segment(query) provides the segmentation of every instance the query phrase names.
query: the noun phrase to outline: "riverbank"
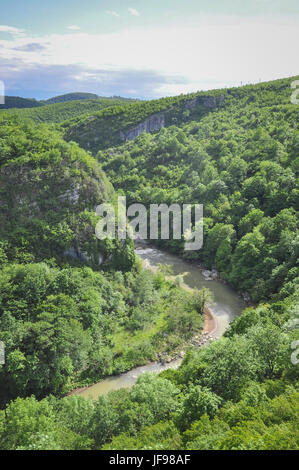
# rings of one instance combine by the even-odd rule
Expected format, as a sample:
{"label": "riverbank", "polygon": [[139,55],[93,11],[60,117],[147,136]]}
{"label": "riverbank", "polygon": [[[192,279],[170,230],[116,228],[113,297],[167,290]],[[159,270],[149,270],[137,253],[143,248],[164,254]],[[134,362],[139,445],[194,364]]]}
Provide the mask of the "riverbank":
{"label": "riverbank", "polygon": [[[205,335],[217,335],[218,325],[217,319],[210,307],[206,305],[204,307],[204,326],[202,332]],[[138,240],[135,244],[135,249],[148,249],[149,245],[143,240],[142,241]],[[153,271],[153,272],[157,272],[157,267],[152,265],[144,260],[143,261],[143,266],[145,269],[149,269]],[[188,286],[185,282],[181,282],[180,287],[189,292],[193,292],[195,290]],[[172,281],[176,281],[176,276],[166,276],[166,278]],[[189,272],[185,272],[180,275],[183,279]],[[198,268],[202,269],[201,267]],[[191,342],[192,344],[192,339]]]}
{"label": "riverbank", "polygon": [[218,324],[216,316],[214,315],[212,311],[209,307],[205,306],[204,311],[205,321],[203,331],[203,333],[207,333],[211,335],[215,335],[217,334]]}
{"label": "riverbank", "polygon": [[[202,331],[197,333],[191,340],[184,345],[180,347],[181,351],[177,351],[170,355],[169,354],[165,357],[162,353],[158,354],[159,361],[154,362],[150,362],[144,365],[122,374],[108,377],[94,384],[83,387],[79,387],[71,391],[67,396],[77,394],[85,396],[91,396],[97,393],[99,387],[106,388],[107,392],[114,390],[119,381],[121,381],[124,388],[130,387],[135,383],[135,379],[142,373],[147,372],[156,372],[158,373],[171,368],[175,369],[179,367],[185,354],[185,350],[190,346],[199,347],[203,347],[216,336],[218,327],[217,319],[209,307],[205,307],[204,312],[205,321]],[[187,285],[185,290],[190,290]]]}
{"label": "riverbank", "polygon": [[174,272],[172,279],[175,280],[178,276],[182,278],[180,285],[186,290],[192,292],[194,288],[208,287],[213,293],[215,300],[211,309],[207,305],[204,310],[204,323],[203,328],[190,340],[175,350],[165,355],[161,353],[156,362],[149,362],[144,365],[138,366],[126,372],[116,375],[107,377],[94,384],[74,389],[70,394],[78,394],[96,399],[101,395],[108,393],[113,390],[131,387],[135,384],[139,375],[146,372],[151,372],[159,373],[168,369],[176,369],[181,365],[186,350],[191,346],[198,348],[203,347],[211,341],[220,338],[229,326],[229,324],[246,306],[242,299],[228,286],[216,280],[210,281],[206,281],[202,275],[201,269],[193,263],[187,262],[178,257],[154,248],[150,248],[148,245],[136,248],[136,254],[143,259],[144,266],[149,269],[158,270],[160,264],[165,265],[171,265]]}
{"label": "riverbank", "polygon": [[135,242],[135,250],[142,249],[150,249],[163,250],[171,256],[175,256],[182,260],[182,262],[186,263],[200,269],[201,272],[206,281],[216,281],[225,285],[234,290],[242,299],[246,306],[256,308],[258,304],[251,299],[248,293],[243,291],[239,290],[225,279],[221,278],[221,273],[214,268],[210,270],[205,266],[199,263],[198,260],[193,260],[186,258],[180,254],[173,254],[169,249],[168,251],[166,246],[162,248],[157,245],[150,245],[148,241],[143,239],[136,239]]}

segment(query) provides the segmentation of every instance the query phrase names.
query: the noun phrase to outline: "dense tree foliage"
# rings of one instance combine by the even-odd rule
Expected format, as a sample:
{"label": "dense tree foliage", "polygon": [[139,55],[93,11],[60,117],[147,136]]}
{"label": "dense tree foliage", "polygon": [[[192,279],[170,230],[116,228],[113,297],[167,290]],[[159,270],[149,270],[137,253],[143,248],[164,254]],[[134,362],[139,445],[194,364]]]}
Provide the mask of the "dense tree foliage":
{"label": "dense tree foliage", "polygon": [[59,95],[46,100],[43,100],[44,103],[51,104],[60,103],[69,101],[80,100],[86,100],[95,99],[99,98],[98,95],[91,93],[76,92],[74,93],[68,93],[63,95]]}
{"label": "dense tree foliage", "polygon": [[0,119],[0,203],[0,237],[3,243],[3,248],[9,260],[33,260],[38,261],[54,258],[61,261],[67,256],[72,256],[75,262],[87,262],[92,266],[98,266],[100,258],[105,261],[109,258],[111,266],[116,263],[119,269],[132,267],[134,260],[133,246],[129,241],[97,240],[94,230],[98,219],[94,211],[95,206],[112,198],[113,188],[95,160],[76,145],[64,142],[59,134],[45,126],[38,127],[4,115]]}
{"label": "dense tree foliage", "polygon": [[100,100],[104,103],[105,102],[110,103],[112,105],[119,103],[133,102],[137,100],[130,98],[124,98],[119,96],[103,97],[97,95],[92,93],[74,92],[76,93],[70,93],[53,97],[49,99],[41,101],[42,103],[51,104],[60,103],[64,103],[69,101],[90,100]]}
{"label": "dense tree foliage", "polygon": [[208,267],[216,267],[224,278],[240,290],[248,292],[255,301],[277,296],[284,283],[283,295],[293,292],[298,284],[298,269],[297,262],[299,253],[298,208],[298,151],[299,133],[298,129],[299,107],[290,103],[290,79],[261,85],[250,86],[234,90],[224,90],[225,96],[222,106],[196,120],[178,127],[173,125],[153,135],[144,134],[122,146],[98,152],[98,159],[116,189],[124,191],[130,203],[139,202],[145,204],[197,203],[204,205],[204,244],[202,250],[184,253],[182,241],[159,242],[164,246],[193,260],[198,260]]}
{"label": "dense tree foliage", "polygon": [[59,396],[78,384],[85,384],[110,374],[122,372],[155,359],[157,352],[171,354],[201,329],[202,323],[193,296],[165,280],[161,285],[161,276],[156,276],[149,271],[132,272],[125,274],[115,272],[108,274],[98,273],[87,267],[58,269],[44,263],[23,265],[5,264],[0,271],[0,325],[1,339],[6,345],[6,365],[0,368],[0,402],[4,403],[11,398],[33,394],[39,398],[51,393]]}
{"label": "dense tree foliage", "polygon": [[35,99],[25,98],[13,96],[5,96],[5,103],[0,105],[0,111],[12,108],[16,108],[20,109],[25,108],[34,108],[42,106],[42,103]]}
{"label": "dense tree foliage", "polygon": [[31,120],[37,123],[61,123],[74,117],[92,113],[111,106],[123,106],[124,104],[134,102],[134,100],[126,100],[122,98],[108,98],[84,99],[77,97],[76,100],[57,101],[51,102],[47,101],[42,103],[44,105],[37,107],[31,107],[31,109],[13,109],[18,106],[13,107],[5,112],[11,114],[15,114],[22,119]]}
{"label": "dense tree foliage", "polygon": [[[298,366],[290,362],[291,344],[294,332],[291,328],[283,334],[276,324],[282,320],[278,313],[282,306],[280,302],[271,306],[261,305],[254,327],[244,322],[242,329],[238,326],[251,309],[236,320],[225,338],[210,345],[202,350],[190,349],[179,369],[162,372],[159,376],[148,374],[141,375],[133,388],[120,390],[101,397],[95,401],[75,395],[58,400],[51,396],[38,402],[32,397],[23,400],[19,398],[8,406],[0,421],[1,448],[108,449],[126,450],[165,449],[187,449],[201,450],[206,449],[245,450],[299,449],[298,422],[299,404],[298,381]],[[283,322],[291,315],[285,312]],[[239,333],[234,332],[237,326]]]}
{"label": "dense tree foliage", "polygon": [[[250,85],[242,87],[201,92],[149,101],[109,108],[98,112],[72,119],[63,125],[66,139],[78,142],[80,146],[96,154],[97,151],[121,144],[123,140],[123,133],[135,127],[153,115],[161,117],[165,127],[174,126],[181,126],[185,123],[195,121],[200,128],[202,119],[209,114],[211,121],[218,120],[218,112],[227,111],[226,115],[224,132],[232,131],[232,138],[235,133],[230,121],[230,114],[240,110],[241,114],[237,122],[241,128],[245,123],[244,118],[247,113],[243,113],[243,108],[251,108],[250,116],[256,128],[260,123],[263,127],[263,116],[258,114],[261,108],[272,108],[275,114],[282,105],[289,105],[292,91],[290,87],[291,82],[298,77],[290,79],[268,82],[257,85]],[[214,127],[210,127],[210,133],[208,133],[205,125],[201,135],[213,136]],[[217,153],[216,136],[215,140],[211,139],[211,143]],[[171,142],[174,147],[169,144],[168,151],[175,150],[175,142]],[[193,126],[193,133],[196,134],[196,127]],[[222,130],[221,139],[223,135]]]}
{"label": "dense tree foliage", "polygon": [[[291,84],[290,79],[251,86],[115,106],[69,121],[62,126],[65,137],[96,153],[99,162],[73,142],[66,143],[59,133],[46,125],[36,126],[3,112],[0,117],[0,337],[6,347],[6,362],[0,369],[0,449],[71,449],[145,450],[182,449],[265,450],[299,448],[298,421],[299,406],[298,331],[298,152],[299,148],[298,107],[290,104]],[[169,279],[170,267],[160,265],[157,272],[145,271],[136,260],[132,243],[119,240],[100,242],[94,237],[94,206],[103,201],[115,202],[115,193],[105,174],[130,203],[202,203],[205,211],[203,249],[184,255],[183,240],[157,241],[164,247],[210,268],[216,267],[224,279],[242,291],[247,291],[258,305],[248,307],[232,323],[222,338],[200,349],[189,346],[191,338],[201,330],[204,305],[212,300],[208,290],[188,292]],[[115,391],[92,400],[76,394],[65,396],[69,391],[115,373],[120,373],[162,357],[169,359],[183,349],[187,350],[180,368],[166,370],[159,375],[142,374],[132,388]],[[154,134],[144,134],[121,145],[121,133],[156,113],[164,113],[165,128]],[[61,113],[69,106],[79,113],[78,101],[61,104]]]}
{"label": "dense tree foliage", "polygon": [[[123,131],[127,131],[151,117],[160,117],[166,125],[173,123],[180,123],[186,121],[191,116],[199,118],[221,105],[223,98],[221,91],[217,91],[207,94],[203,93],[198,96],[195,94],[164,98],[158,100],[146,101],[142,101],[132,104],[125,104],[122,106],[113,106],[92,114],[78,117],[65,122],[62,126],[66,140],[70,140],[78,142],[81,147],[91,151],[94,155],[100,149],[102,149],[121,144],[124,139]],[[198,100],[198,104],[193,108],[193,99]]]}

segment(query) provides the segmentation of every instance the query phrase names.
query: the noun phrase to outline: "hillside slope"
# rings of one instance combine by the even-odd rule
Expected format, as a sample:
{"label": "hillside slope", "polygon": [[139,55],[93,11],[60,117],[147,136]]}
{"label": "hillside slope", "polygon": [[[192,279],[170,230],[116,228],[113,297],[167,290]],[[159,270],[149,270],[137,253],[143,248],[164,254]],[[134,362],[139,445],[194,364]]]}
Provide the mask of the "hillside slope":
{"label": "hillside slope", "polygon": [[14,108],[20,109],[23,108],[34,108],[39,107],[44,105],[39,101],[34,99],[30,99],[14,96],[5,96],[5,104],[1,104],[0,107],[0,111],[3,110]]}
{"label": "hillside slope", "polygon": [[20,118],[25,119],[29,119],[37,123],[61,123],[72,118],[86,114],[99,111],[104,108],[112,106],[122,106],[126,100],[121,98],[98,98],[96,99],[88,99],[64,101],[51,104],[47,104],[46,103],[39,107],[28,109],[10,109],[6,111],[6,113],[15,114]]}
{"label": "hillside slope", "polygon": [[75,387],[76,381],[86,383],[107,375],[119,373],[157,358],[157,353],[169,351],[173,346],[170,333],[180,335],[175,347],[188,340],[203,326],[197,299],[159,276],[143,270],[136,261],[133,242],[129,240],[98,240],[95,235],[95,225],[99,219],[95,214],[95,206],[103,202],[115,203],[113,189],[96,160],[74,143],[66,143],[59,133],[44,125],[25,123],[14,116],[7,117],[5,113],[0,118],[0,339],[5,345],[5,365],[0,364],[0,448],[7,445],[7,440],[2,438],[2,407],[12,399],[34,395],[39,398],[52,394],[60,396]]}
{"label": "hillside slope", "polygon": [[108,108],[101,111],[73,119],[63,124],[65,139],[78,142],[81,147],[94,153],[107,147],[120,145],[123,141],[133,139],[144,131],[147,132],[153,132],[158,130],[162,127],[188,120],[191,116],[199,118],[206,113],[222,105],[223,99],[223,93],[219,91],[209,93],[195,94],[170,98],[163,98],[158,100],[139,102],[122,106]]}
{"label": "hillside slope", "polygon": [[290,85],[293,79],[224,91],[225,97],[221,106],[203,114],[197,119],[190,114],[191,121],[161,129],[158,133],[143,135],[118,147],[99,152],[97,158],[116,189],[122,190],[127,196],[129,203],[139,202],[148,205],[152,203],[196,203],[204,205],[204,244],[202,250],[187,252],[183,251],[183,240],[160,241],[161,245],[191,259],[200,261],[209,268],[216,267],[223,277],[240,290],[248,292],[254,300],[267,299],[282,292],[286,295],[297,288],[299,276],[297,262],[299,254],[298,210],[299,206],[298,167],[299,133],[299,106],[290,103],[291,90]]}
{"label": "hillside slope", "polygon": [[73,92],[75,93],[70,93],[56,96],[46,100],[42,100],[44,103],[49,104],[61,103],[64,102],[76,100],[86,100],[95,99],[99,98],[99,96],[95,94],[91,93]]}
{"label": "hillside slope", "polygon": [[256,106],[265,107],[271,105],[290,104],[291,91],[290,84],[294,78],[235,88],[215,90],[150,101],[137,103],[116,108],[113,107],[68,121],[63,126],[66,140],[72,140],[78,142],[80,146],[90,151],[94,154],[99,150],[119,145],[124,141],[134,139],[143,132],[154,132],[164,127],[168,127],[172,125],[180,125],[194,120],[200,121],[203,116],[221,109],[229,110],[237,107],[242,108],[256,102]]}
{"label": "hillside slope", "polygon": [[53,258],[61,262],[68,255],[96,267],[109,256],[111,266],[115,255],[118,260],[119,267],[130,265],[133,260],[128,242],[128,252],[125,244],[121,249],[116,243],[97,240],[94,231],[96,220],[94,210],[95,206],[112,198],[113,189],[96,160],[75,144],[67,144],[57,132],[48,129],[45,125],[40,127],[25,123],[13,117],[2,115],[0,119],[0,237],[9,260],[18,259],[18,253],[22,253],[21,259],[41,260]]}
{"label": "hillside slope", "polygon": [[[178,450],[299,450],[298,427],[299,404],[298,333],[299,278],[298,273],[299,237],[298,233],[299,105],[290,104],[290,79],[252,86],[109,108],[68,122],[64,127],[68,139],[73,138],[97,154],[98,162],[74,142],[67,143],[47,125],[33,125],[7,113],[0,113],[0,339],[5,345],[5,364],[0,365],[0,450],[7,450]],[[116,188],[127,196],[129,203],[204,203],[204,244],[202,250],[189,252],[188,258],[219,270],[224,278],[261,303],[256,307],[248,307],[231,324],[224,337],[201,348],[184,348],[201,326],[200,314],[210,295],[206,288],[191,295],[166,278],[169,267],[161,265],[156,275],[136,264],[132,244],[118,241],[101,244],[94,238],[94,204],[113,199],[114,194],[103,168]],[[108,375],[118,374],[157,358],[157,352],[172,353],[177,347],[185,358],[178,370],[170,369],[158,375],[142,374],[132,388],[115,391],[94,401],[79,395],[64,396],[72,389],[93,383]],[[162,245],[185,257],[180,239]],[[103,254],[107,264],[98,266]],[[67,257],[67,252],[78,258]]]}

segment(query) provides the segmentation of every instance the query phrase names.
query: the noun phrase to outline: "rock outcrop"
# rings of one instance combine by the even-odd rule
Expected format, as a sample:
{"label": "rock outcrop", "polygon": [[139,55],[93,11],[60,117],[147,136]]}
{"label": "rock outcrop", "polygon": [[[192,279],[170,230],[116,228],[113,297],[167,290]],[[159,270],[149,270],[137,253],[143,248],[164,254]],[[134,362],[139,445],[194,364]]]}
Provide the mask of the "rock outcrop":
{"label": "rock outcrop", "polygon": [[186,109],[192,109],[200,105],[205,107],[209,109],[214,109],[216,108],[223,103],[224,99],[224,95],[220,95],[222,96],[199,96],[191,100],[186,103]]}
{"label": "rock outcrop", "polygon": [[217,270],[215,269],[211,270],[202,270],[202,274],[205,279],[205,280],[210,281],[219,279],[219,274]]}
{"label": "rock outcrop", "polygon": [[159,130],[165,126],[165,113],[157,113],[149,117],[144,121],[130,129],[124,131],[120,131],[120,135],[121,139],[125,141],[134,139],[144,132],[149,133]]}
{"label": "rock outcrop", "polygon": [[66,190],[65,192],[57,197],[57,199],[61,202],[69,201],[75,204],[77,204],[79,200],[80,194],[79,192],[80,186],[79,184],[72,183],[71,185],[71,189]]}
{"label": "rock outcrop", "polygon": [[79,248],[76,248],[72,246],[67,250],[65,250],[64,255],[72,257],[72,258],[80,261],[83,263],[87,263],[93,260],[96,265],[97,263],[99,267],[100,266],[102,265],[104,260],[103,256],[101,253],[97,253],[96,259],[92,260],[92,256],[88,255],[88,253],[83,251]]}
{"label": "rock outcrop", "polygon": [[[136,138],[144,132],[149,133],[156,131],[158,131],[165,126],[165,115],[173,109],[171,108],[164,112],[154,114],[150,116],[142,122],[131,128],[124,130],[120,130],[120,138],[124,141],[132,140]],[[214,109],[223,103],[224,99],[224,95],[219,96],[199,96],[186,102],[185,107],[186,110],[191,110],[199,106],[202,106],[210,110]]]}

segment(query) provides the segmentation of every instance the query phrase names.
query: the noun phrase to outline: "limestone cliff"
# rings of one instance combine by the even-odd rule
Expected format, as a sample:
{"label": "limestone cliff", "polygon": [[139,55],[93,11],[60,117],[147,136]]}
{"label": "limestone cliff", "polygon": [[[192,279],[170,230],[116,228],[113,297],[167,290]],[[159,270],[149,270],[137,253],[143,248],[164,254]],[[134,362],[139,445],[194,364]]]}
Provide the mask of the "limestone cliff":
{"label": "limestone cliff", "polygon": [[[135,126],[131,128],[124,130],[120,130],[120,136],[121,140],[126,141],[134,139],[144,132],[149,133],[160,130],[162,128],[166,125],[166,117],[167,113],[171,113],[173,107],[164,112],[154,114],[150,116],[142,122]],[[205,108],[208,110],[211,110],[216,108],[223,103],[224,99],[224,94],[219,96],[198,96],[192,99],[185,102],[183,110],[194,110],[200,107]]]}
{"label": "limestone cliff", "polygon": [[137,137],[143,132],[149,133],[160,130],[161,128],[165,126],[165,113],[158,113],[154,114],[141,123],[137,125],[130,129],[124,131],[120,131],[120,136],[122,140],[131,140]]}
{"label": "limestone cliff", "polygon": [[198,96],[191,100],[186,102],[186,109],[193,109],[197,107],[197,106],[201,106],[205,107],[209,109],[214,109],[216,108],[223,103],[224,99],[224,95],[219,95],[221,96]]}
{"label": "limestone cliff", "polygon": [[159,131],[161,128],[173,125],[179,126],[191,120],[200,121],[203,116],[222,105],[225,100],[226,92],[212,91],[214,92],[201,92],[194,94],[163,98],[157,100],[147,101],[142,101],[123,106],[112,106],[95,113],[64,122],[62,126],[65,140],[77,142],[80,146],[95,155],[101,150],[120,145],[125,141],[129,141],[134,139],[144,132],[150,133]]}

